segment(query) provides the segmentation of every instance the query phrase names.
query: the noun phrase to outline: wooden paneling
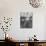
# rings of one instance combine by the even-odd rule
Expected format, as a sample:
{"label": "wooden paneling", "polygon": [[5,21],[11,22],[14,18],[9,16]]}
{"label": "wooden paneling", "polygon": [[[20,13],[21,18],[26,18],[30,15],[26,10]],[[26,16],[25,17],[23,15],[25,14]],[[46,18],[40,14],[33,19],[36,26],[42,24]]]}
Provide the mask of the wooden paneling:
{"label": "wooden paneling", "polygon": [[[28,46],[28,43],[16,43],[16,46],[24,46]],[[23,45],[21,45],[21,44],[22,44]]]}
{"label": "wooden paneling", "polygon": [[46,43],[43,43],[43,46],[46,46]]}
{"label": "wooden paneling", "polygon": [[20,46],[20,44],[18,43],[16,43],[16,46]]}
{"label": "wooden paneling", "polygon": [[33,42],[29,41],[31,42],[25,41],[15,41],[17,42],[8,41],[0,40],[0,46],[46,46],[46,42],[45,41],[41,42],[43,41],[31,41]]}
{"label": "wooden paneling", "polygon": [[41,44],[41,43],[37,45],[39,46],[43,46],[43,43]]}
{"label": "wooden paneling", "polygon": [[28,46],[28,43],[24,43],[24,46]]}
{"label": "wooden paneling", "polygon": [[38,46],[46,46],[46,43],[39,43]]}

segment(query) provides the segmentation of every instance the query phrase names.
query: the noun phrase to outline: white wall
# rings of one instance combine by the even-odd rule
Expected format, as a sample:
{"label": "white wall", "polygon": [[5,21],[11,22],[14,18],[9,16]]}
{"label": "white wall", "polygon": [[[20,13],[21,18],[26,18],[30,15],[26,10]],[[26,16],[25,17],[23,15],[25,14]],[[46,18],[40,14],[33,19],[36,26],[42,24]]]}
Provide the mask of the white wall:
{"label": "white wall", "polygon": [[[9,32],[14,38],[15,36],[17,40],[26,40],[30,37],[31,37],[35,34],[36,34],[38,39],[41,40],[42,40],[46,39],[45,36],[46,38],[45,34],[46,36],[45,30],[46,30],[45,26],[46,28],[45,23],[46,25],[45,20],[46,22],[45,17],[46,19],[45,15],[46,17],[46,8],[42,7],[38,8],[35,8],[31,7],[28,0],[0,0],[0,20],[1,18],[2,17],[7,16],[5,17],[9,16],[7,17],[13,17],[13,20],[11,28]],[[31,29],[21,29],[20,26],[20,12],[33,12],[33,28]],[[0,35],[3,35],[1,33],[3,32],[1,30]],[[0,36],[0,39],[2,39],[2,36]]]}

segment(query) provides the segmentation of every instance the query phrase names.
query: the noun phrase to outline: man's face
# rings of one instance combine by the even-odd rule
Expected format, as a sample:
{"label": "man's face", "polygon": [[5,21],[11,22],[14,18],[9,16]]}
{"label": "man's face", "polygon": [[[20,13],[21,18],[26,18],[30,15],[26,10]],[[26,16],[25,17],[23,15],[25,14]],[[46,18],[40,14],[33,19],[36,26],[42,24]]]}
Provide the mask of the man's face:
{"label": "man's face", "polygon": [[34,7],[36,8],[40,6],[40,4],[41,0],[29,0],[30,4]]}

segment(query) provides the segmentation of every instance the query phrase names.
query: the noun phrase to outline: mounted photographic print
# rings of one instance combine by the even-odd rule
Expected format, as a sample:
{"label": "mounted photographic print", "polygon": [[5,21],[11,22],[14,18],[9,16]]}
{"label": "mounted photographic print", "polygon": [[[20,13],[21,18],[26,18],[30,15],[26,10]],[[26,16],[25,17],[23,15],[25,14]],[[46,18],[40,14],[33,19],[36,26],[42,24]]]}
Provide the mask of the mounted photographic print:
{"label": "mounted photographic print", "polygon": [[32,23],[33,13],[31,12],[32,13],[28,12],[21,12],[20,15],[20,28],[32,28]]}

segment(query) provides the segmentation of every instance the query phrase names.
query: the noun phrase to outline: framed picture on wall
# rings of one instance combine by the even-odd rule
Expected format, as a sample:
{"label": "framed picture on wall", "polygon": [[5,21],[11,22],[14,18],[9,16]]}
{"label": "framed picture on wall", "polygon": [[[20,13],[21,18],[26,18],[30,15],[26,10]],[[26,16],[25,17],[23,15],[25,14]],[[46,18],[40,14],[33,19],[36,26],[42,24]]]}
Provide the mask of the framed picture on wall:
{"label": "framed picture on wall", "polygon": [[21,12],[20,15],[20,28],[32,28],[32,23],[33,13],[31,12]]}

